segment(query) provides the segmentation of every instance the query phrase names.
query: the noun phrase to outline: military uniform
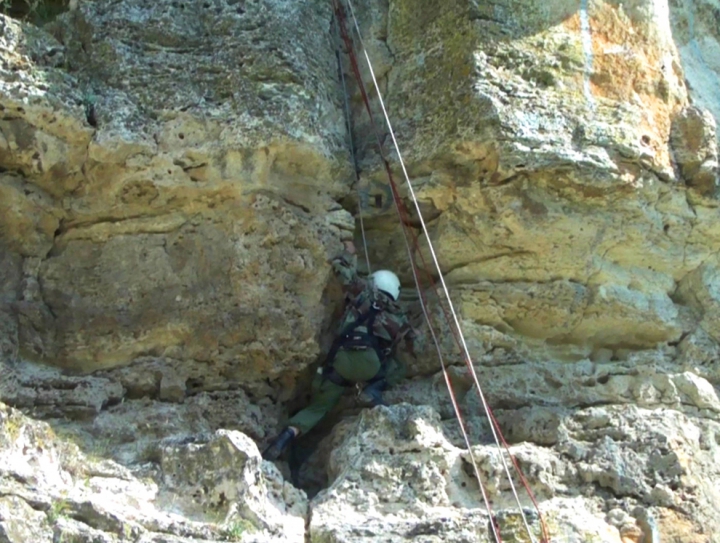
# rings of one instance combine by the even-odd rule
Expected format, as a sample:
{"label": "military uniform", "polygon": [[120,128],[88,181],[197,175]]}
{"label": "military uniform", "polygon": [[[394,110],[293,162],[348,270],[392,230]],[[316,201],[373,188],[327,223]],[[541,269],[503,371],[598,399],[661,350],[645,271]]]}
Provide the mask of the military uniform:
{"label": "military uniform", "polygon": [[370,334],[376,338],[378,349],[368,346],[356,345],[340,346],[322,373],[317,375],[313,384],[311,403],[288,420],[288,425],[296,428],[303,434],[312,429],[337,403],[348,386],[359,383],[368,383],[366,390],[375,403],[381,403],[380,392],[385,386],[396,384],[403,376],[402,367],[393,356],[398,343],[403,340],[411,353],[415,333],[399,304],[373,286],[372,282],[360,277],[356,270],[357,256],[345,251],[332,261],[333,268],[343,285],[346,301],[346,310],[340,322],[338,334],[367,315],[374,303],[375,316],[356,328],[355,332]]}

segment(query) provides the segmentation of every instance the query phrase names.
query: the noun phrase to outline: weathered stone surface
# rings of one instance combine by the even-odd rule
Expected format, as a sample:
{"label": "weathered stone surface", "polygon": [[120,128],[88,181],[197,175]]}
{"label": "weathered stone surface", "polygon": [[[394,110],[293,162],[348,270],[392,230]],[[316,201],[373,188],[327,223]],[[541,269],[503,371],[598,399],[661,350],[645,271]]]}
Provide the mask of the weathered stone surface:
{"label": "weathered stone surface", "polygon": [[[660,171],[669,165],[665,143],[669,130],[669,113],[686,98],[667,17],[663,20],[660,6],[638,1],[621,7],[608,1],[579,6],[556,1],[535,9],[529,2],[511,0],[475,8],[464,2],[452,2],[444,7],[428,0],[418,9],[399,1],[391,5],[387,41],[399,66],[390,75],[389,102],[406,139],[409,157],[426,159],[448,151],[484,178],[498,182],[522,171],[544,169],[569,161],[578,166],[591,165],[599,173],[604,171],[611,186],[620,181],[613,160],[619,153],[632,160],[644,157]],[[501,142],[495,149],[482,144],[492,135]],[[637,55],[622,55],[625,49],[632,49]],[[624,106],[622,111],[612,112],[612,105]],[[445,48],[432,47],[444,42]],[[589,28],[582,20],[589,18]]]}
{"label": "weathered stone surface", "polygon": [[[324,262],[351,225],[332,199],[344,194],[343,130],[329,34],[308,31],[329,19],[328,6],[238,6],[220,2],[191,8],[160,4],[149,7],[124,4],[85,3],[49,26],[55,39],[36,32],[23,42],[23,27],[6,20],[13,63],[25,67],[7,88],[7,100],[18,102],[36,96],[57,104],[52,133],[70,142],[70,127],[83,126],[82,183],[53,187],[25,162],[8,164],[53,196],[72,194],[61,202],[46,198],[48,218],[14,231],[14,244],[50,257],[28,268],[21,312],[20,342],[25,354],[80,369],[123,365],[147,355],[191,362],[178,370],[174,398],[182,397],[182,379],[210,381],[237,372],[260,388],[262,376],[279,377],[288,366],[302,369],[320,353],[319,331],[327,314],[321,304],[329,276]],[[594,3],[579,9],[556,2],[539,11],[513,2],[482,8],[451,2],[438,18],[434,2],[411,10],[402,3],[361,3],[358,11],[398,132],[426,217],[434,218],[429,230],[468,327],[490,325],[511,336],[566,346],[565,356],[588,356],[601,349],[644,348],[678,340],[697,326],[671,299],[676,283],[720,248],[716,209],[687,198],[674,178],[668,144],[672,120],[679,128],[689,109],[667,14],[662,5]],[[370,224],[373,258],[407,271],[405,257],[390,240],[398,228],[382,214]],[[384,194],[371,149],[359,137],[365,182]],[[297,49],[284,53],[273,45],[291,23],[304,31]],[[17,118],[37,130],[47,130],[38,109],[27,106]],[[43,88],[39,76],[59,78],[59,85]],[[93,105],[97,127],[82,118]],[[212,57],[218,71],[198,70]],[[366,129],[356,109],[356,133]],[[678,134],[675,148],[693,144]],[[264,315],[258,306],[279,308]],[[294,323],[283,333],[279,321]]]}
{"label": "weathered stone surface", "polygon": [[[558,425],[558,418],[570,411],[596,405],[635,405],[650,409],[666,408],[678,410],[690,416],[700,416],[720,421],[720,407],[717,390],[708,371],[700,373],[689,365],[685,371],[675,371],[673,358],[660,352],[645,352],[605,361],[588,359],[577,362],[568,363],[505,359],[496,361],[476,368],[476,374],[489,404],[503,413],[499,419],[509,419],[505,430],[518,439],[539,443],[552,442],[550,430]],[[417,380],[405,382],[386,394],[390,402],[408,401],[414,404],[432,406],[446,419],[453,421],[454,414],[442,375],[437,375],[431,380]],[[478,395],[473,389],[473,380],[466,368],[453,368],[451,378],[461,408],[482,413]],[[530,426],[543,431],[536,435],[530,432]],[[453,432],[454,442],[459,445],[460,436]],[[489,429],[479,428],[481,433]]]}
{"label": "weathered stone surface", "polygon": [[47,423],[33,420],[0,403],[0,455],[4,459],[0,469],[0,536],[13,543],[32,541],[48,543],[62,539],[81,543],[126,541],[130,539],[147,542],[243,541],[259,543],[273,541],[304,542],[306,498],[303,493],[285,483],[274,465],[262,461],[254,442],[242,433],[229,431],[193,438],[164,442],[159,468],[136,467],[132,471],[100,456],[88,456],[76,445],[61,439]]}
{"label": "weathered stone surface", "polygon": [[[356,227],[348,209],[356,209],[331,33],[329,2],[211,0],[200,3],[97,0],[79,3],[44,31],[0,17],[0,356],[0,399],[52,420],[56,431],[2,407],[0,539],[29,538],[38,541],[242,541],[305,540],[304,522],[315,541],[493,540],[430,339],[421,337],[408,381],[385,395],[393,407],[365,412],[348,394],[335,416],[344,420],[322,442],[303,475],[315,487],[326,485],[306,515],[304,497],[261,460],[251,439],[263,444],[278,430],[326,344],[338,296],[326,261]],[[717,537],[720,353],[716,301],[720,218],[711,175],[718,158],[709,111],[719,115],[717,1],[583,2],[361,0],[356,11],[394,126],[487,399],[541,503],[554,539],[572,541],[714,543]],[[389,193],[357,91],[350,80],[351,103],[372,265],[399,269],[406,286],[413,284]],[[522,524],[479,401],[447,325],[437,327],[451,375],[504,541],[524,540]],[[408,287],[402,296],[421,323],[416,297]],[[32,367],[25,359],[39,360],[74,371]],[[429,295],[433,319],[442,320],[438,299]],[[380,135],[397,168],[387,133]]]}
{"label": "weathered stone surface", "polygon": [[[333,51],[328,36],[312,30],[329,20],[329,6],[289,3],[282,9],[266,9],[262,3],[240,5],[215,2],[192,7],[170,2],[150,5],[140,3],[83,3],[47,27],[55,37],[3,17],[3,80],[0,105],[3,109],[1,168],[17,171],[20,177],[3,177],[0,187],[3,242],[13,251],[39,260],[26,265],[24,292],[19,293],[19,344],[25,356],[84,371],[125,365],[144,355],[167,356],[196,365],[179,370],[178,378],[214,379],[257,371],[256,381],[281,374],[288,364],[301,369],[316,358],[325,317],[322,297],[330,275],[327,260],[353,228],[352,218],[333,201],[345,192],[347,171]],[[278,47],[291,27],[306,36],[289,51]],[[182,398],[179,383],[169,397]]]}
{"label": "weathered stone surface", "polygon": [[9,250],[4,240],[0,239],[0,359],[15,359],[18,349],[18,329],[17,314],[15,310],[15,304],[22,274],[22,259],[18,253]]}
{"label": "weathered stone surface", "polygon": [[712,112],[716,120],[720,118],[720,91],[717,85],[717,79],[720,75],[720,31],[716,23],[720,7],[715,0],[701,0],[697,1],[681,0],[668,0],[673,37],[678,49],[682,62],[682,66],[689,93],[695,105]]}
{"label": "weathered stone surface", "polygon": [[60,225],[61,212],[54,206],[51,198],[37,187],[15,176],[3,175],[0,178],[0,237],[8,246],[8,250],[18,253],[23,256],[44,257],[52,247],[55,234]]}
{"label": "weathered stone surface", "polygon": [[680,173],[687,184],[696,189],[702,194],[711,196],[716,192],[720,172],[718,162],[718,151],[715,119],[710,112],[695,107],[685,108],[674,120],[671,133],[671,144],[673,148],[674,157],[680,168]]}
{"label": "weathered stone surface", "polygon": [[[59,68],[64,62],[63,46],[45,32],[27,24],[21,24],[0,14],[0,44],[3,62],[0,66],[0,165],[4,170],[15,170],[51,195],[57,196],[74,191],[80,184],[83,176],[82,169],[93,132],[85,119],[82,103],[83,97],[75,79]],[[15,242],[28,244],[29,240],[20,240]]]}
{"label": "weathered stone surface", "polygon": [[0,498],[0,538],[9,543],[25,543],[29,541],[51,541],[51,532],[45,524],[45,515],[39,511],[35,511],[29,504],[19,497],[10,495]]}
{"label": "weathered stone surface", "polygon": [[184,399],[186,391],[186,380],[176,373],[171,371],[167,371],[161,375],[160,382],[160,388],[159,397],[161,400],[172,401],[181,401]]}
{"label": "weathered stone surface", "polygon": [[[535,493],[552,539],[565,538],[570,541],[596,540],[606,542],[628,541],[632,534],[644,537],[666,537],[672,541],[712,539],[717,521],[713,514],[718,492],[709,481],[716,477],[717,467],[711,467],[719,451],[713,437],[720,425],[665,410],[652,411],[629,407],[595,407],[562,417],[556,431],[558,446],[547,450],[526,443],[510,447]],[[401,541],[411,535],[433,535],[443,540],[462,541],[492,540],[467,452],[455,448],[447,439],[436,413],[426,408],[403,404],[363,412],[353,424],[343,426],[335,438],[327,470],[332,485],[313,500],[310,533],[311,541]],[[495,446],[483,445],[473,448],[487,492],[496,512],[503,540],[522,541],[527,537]],[[696,478],[691,475],[701,465],[707,476]],[[533,530],[539,529],[537,518],[527,513]],[[677,529],[668,529],[668,518],[675,518]],[[691,509],[677,514],[680,501]]]}
{"label": "weathered stone surface", "polygon": [[[67,376],[56,368],[38,366],[22,362],[0,364],[0,400],[17,408],[31,411],[37,416],[54,420],[58,431],[85,450],[94,452],[96,456],[108,457],[128,465],[159,458],[159,442],[170,436],[185,436],[189,434],[208,434],[223,428],[240,430],[259,442],[266,440],[276,429],[282,416],[282,407],[265,397],[256,402],[229,380],[223,389],[210,392],[194,391],[180,403],[164,401],[159,394],[162,376],[174,372],[173,367],[157,362],[143,361],[144,372],[130,367],[119,370],[132,380],[127,380],[113,372],[105,375],[87,376]],[[147,388],[140,388],[135,378],[139,375],[146,375],[151,383]]]}
{"label": "weathered stone surface", "polygon": [[[675,174],[670,130],[675,122],[679,152],[694,144],[681,136],[682,119],[691,109],[665,4],[595,2],[581,5],[553,2],[537,9],[525,2],[503,2],[477,7],[464,2],[437,3],[429,1],[411,8],[402,2],[391,2],[385,19],[370,8],[362,18],[371,44],[385,43],[394,61],[382,80],[387,106],[438,257],[469,336],[476,334],[477,324],[490,325],[510,335],[566,346],[563,356],[584,357],[603,349],[653,347],[659,343],[674,342],[697,326],[671,298],[677,282],[713,255],[719,246],[716,205],[700,196],[686,197],[686,189]],[[388,196],[367,135],[362,184],[369,194],[366,210],[372,260],[401,269],[406,283],[413,282],[392,208],[374,209],[372,196]],[[714,166],[707,128],[703,140],[707,172]],[[357,138],[367,128],[358,105]],[[433,264],[430,255],[423,249],[425,261]]]}
{"label": "weathered stone surface", "polygon": [[58,357],[71,367],[96,369],[121,365],[143,354],[163,355],[208,364],[215,373],[242,372],[246,379],[279,374],[289,361],[312,361],[318,350],[317,338],[324,316],[320,300],[330,272],[324,262],[335,245],[326,221],[259,194],[240,214],[233,199],[214,211],[221,216],[173,216],[160,220],[123,221],[119,229],[112,223],[86,229],[87,239],[71,239],[56,255],[44,262],[39,272],[44,299],[55,315]]}
{"label": "weathered stone surface", "polygon": [[431,410],[398,406],[364,413],[332,453],[328,467],[331,486],[313,500],[309,539],[314,542],[365,541],[400,541],[414,537],[434,535],[442,540],[463,541],[487,541],[487,517],[479,508],[465,507],[454,508],[451,499],[468,499],[457,480],[457,485],[447,481],[468,476],[461,471],[460,454],[441,436]]}
{"label": "weathered stone surface", "polygon": [[712,264],[708,263],[701,266],[685,277],[678,285],[677,294],[678,298],[694,309],[698,316],[702,327],[706,333],[713,337],[716,341],[720,339],[720,276],[718,272],[716,263]]}
{"label": "weathered stone surface", "polygon": [[720,348],[715,340],[706,332],[701,328],[690,335],[684,338],[678,346],[679,361],[684,368],[692,370],[697,374],[705,378],[716,386],[720,385]]}
{"label": "weathered stone surface", "polygon": [[[183,505],[185,515],[191,516],[199,511],[216,513],[224,518],[234,515],[247,522],[249,530],[263,530],[284,541],[304,541],[304,536],[307,501],[302,492],[283,482],[278,471],[269,463],[265,472],[261,468],[263,462],[253,441],[240,432],[219,431],[213,436],[193,436],[175,442],[169,441],[161,445],[160,466],[164,484],[169,492],[188,497]],[[266,478],[275,483],[273,495],[264,483]]]}
{"label": "weathered stone surface", "polygon": [[0,361],[0,369],[2,373],[2,382],[0,382],[0,400],[18,408],[31,409],[39,416],[55,418],[67,418],[92,421],[105,408],[118,403],[123,399],[125,391],[120,383],[106,378],[91,376],[80,377],[63,375],[57,368],[38,366],[21,362],[10,364]]}
{"label": "weathered stone surface", "polygon": [[[99,124],[112,126],[105,137],[150,136],[147,113],[159,114],[158,110],[200,112],[227,125],[236,124],[236,128],[229,128],[243,144],[237,147],[261,147],[271,140],[289,139],[322,147],[328,152],[336,152],[343,131],[338,132],[333,57],[328,35],[314,30],[330,21],[330,5],[321,3],[298,4],[290,2],[213,2],[180,6],[168,0],[149,5],[141,2],[85,4],[51,29],[67,49],[70,64],[87,78],[97,97],[96,108]],[[178,151],[204,142],[203,125],[210,126],[190,115],[180,116],[169,124],[157,143],[165,150]],[[292,48],[282,47],[288,32],[302,36]],[[124,105],[119,113],[111,109],[114,104]],[[187,134],[180,126],[189,120]],[[102,153],[108,142],[96,147]],[[208,171],[212,173],[216,166],[208,163]]]}

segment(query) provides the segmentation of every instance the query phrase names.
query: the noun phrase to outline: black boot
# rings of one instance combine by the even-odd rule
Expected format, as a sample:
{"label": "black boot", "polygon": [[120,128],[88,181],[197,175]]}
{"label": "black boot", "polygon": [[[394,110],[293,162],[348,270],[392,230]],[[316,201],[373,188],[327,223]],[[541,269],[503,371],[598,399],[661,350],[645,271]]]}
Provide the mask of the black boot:
{"label": "black boot", "polygon": [[295,433],[291,428],[287,427],[275,438],[265,450],[262,455],[265,460],[276,460],[295,438]]}

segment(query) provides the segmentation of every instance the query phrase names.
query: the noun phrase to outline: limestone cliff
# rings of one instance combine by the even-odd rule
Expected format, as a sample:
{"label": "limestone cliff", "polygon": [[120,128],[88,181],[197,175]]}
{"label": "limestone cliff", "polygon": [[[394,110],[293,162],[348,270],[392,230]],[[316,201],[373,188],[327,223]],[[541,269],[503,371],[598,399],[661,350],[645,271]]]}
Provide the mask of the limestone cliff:
{"label": "limestone cliff", "polygon": [[[358,90],[345,63],[360,182],[351,162],[329,1],[253,0],[89,0],[77,2],[41,28],[0,15],[0,447],[0,542],[43,541],[492,541],[488,520],[429,340],[424,336],[406,382],[387,395],[392,407],[366,410],[348,398],[334,419],[308,438],[313,450],[299,477],[311,501],[256,451],[305,397],[305,386],[328,345],[340,298],[327,261],[347,238],[362,246],[355,220],[364,216],[371,263],[398,269],[405,285],[403,300],[423,326],[387,182]],[[720,313],[717,119],[720,115],[720,6],[716,0],[691,1],[361,0],[354,6],[393,125],[487,398],[539,498],[554,541],[650,542],[720,542]],[[526,541],[484,414],[434,295],[427,294],[471,432],[504,541]],[[402,179],[390,135],[383,131],[385,149]]]}

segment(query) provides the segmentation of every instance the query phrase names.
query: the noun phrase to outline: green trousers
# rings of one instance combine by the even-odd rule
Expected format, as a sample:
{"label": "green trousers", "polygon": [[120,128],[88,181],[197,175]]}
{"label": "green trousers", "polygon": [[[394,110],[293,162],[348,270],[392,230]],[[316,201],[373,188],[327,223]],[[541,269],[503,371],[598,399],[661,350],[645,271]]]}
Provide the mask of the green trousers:
{"label": "green trousers", "polygon": [[[344,393],[347,387],[340,386],[317,374],[313,382],[311,400],[309,405],[297,413],[288,421],[288,425],[295,427],[303,434],[307,433],[323,419],[336,405]],[[372,379],[382,367],[376,353],[372,348],[362,351],[338,351],[333,364],[334,369],[344,378],[354,383],[361,383]],[[402,372],[397,362],[392,357],[387,363],[386,381],[390,385],[395,384],[401,377]]]}

